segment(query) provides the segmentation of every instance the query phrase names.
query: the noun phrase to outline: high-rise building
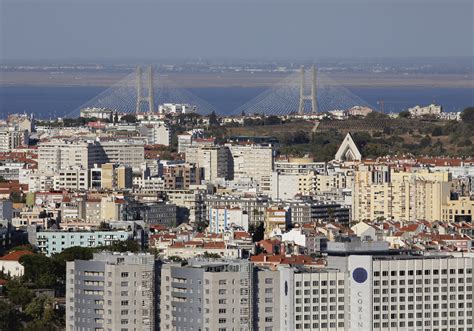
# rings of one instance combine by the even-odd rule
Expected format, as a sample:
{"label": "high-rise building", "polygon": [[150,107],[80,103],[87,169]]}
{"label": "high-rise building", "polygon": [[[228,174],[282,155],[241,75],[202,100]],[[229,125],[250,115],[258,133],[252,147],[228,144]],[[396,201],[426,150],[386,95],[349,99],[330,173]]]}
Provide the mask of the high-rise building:
{"label": "high-rise building", "polygon": [[52,139],[52,140],[41,142],[38,147],[38,171],[42,173],[55,173],[61,169],[79,168],[80,169],[91,169],[95,164],[100,165],[107,163],[115,163],[121,165],[132,167],[135,171],[139,171],[140,167],[144,161],[144,146],[142,141],[126,140],[91,141],[76,139]]}
{"label": "high-rise building", "polygon": [[248,145],[233,145],[229,144],[228,147],[232,158],[233,170],[233,176],[235,180],[244,179],[249,179],[260,183],[262,177],[267,175],[273,171],[273,156],[274,152],[272,146]]}
{"label": "high-rise building", "polygon": [[160,326],[161,330],[199,330],[203,331],[222,330],[253,330],[253,303],[253,265],[247,261],[241,260],[189,260],[187,265],[173,264],[167,264],[162,266],[161,279]]}
{"label": "high-rise building", "polygon": [[208,146],[192,145],[186,148],[186,162],[194,164],[198,167],[203,168],[204,174],[204,179],[207,181],[213,181],[219,179],[232,179],[231,156],[228,147],[222,146]]}
{"label": "high-rise building", "polygon": [[28,145],[28,131],[24,129],[21,129],[17,127],[0,127],[0,152],[8,152],[20,146]]}
{"label": "high-rise building", "polygon": [[91,168],[95,164],[101,164],[106,162],[107,160],[97,141],[77,141],[62,139],[52,139],[52,140],[40,142],[38,146],[38,171],[41,173],[56,173],[61,169],[68,169],[72,168],[87,169]]}
{"label": "high-rise building", "polygon": [[189,186],[193,184],[200,184],[202,175],[202,169],[198,167],[194,164],[182,163],[167,163],[163,165],[163,176],[165,188],[172,190],[189,189]]}
{"label": "high-rise building", "polygon": [[158,288],[155,284],[159,278],[157,275],[158,269],[153,255],[142,253],[138,254],[126,253],[95,253],[91,261],[79,260],[67,262],[66,271],[66,330],[70,331],[89,330],[102,330],[106,331],[125,330],[146,330],[151,331],[156,330],[157,317],[156,294]]}
{"label": "high-rise building", "polygon": [[355,172],[352,213],[354,221],[375,220],[379,218],[410,221],[419,220],[438,221],[442,220],[442,206],[449,198],[451,183],[451,175],[447,172],[434,172],[422,171],[412,172],[396,171],[386,166],[362,168]]}
{"label": "high-rise building", "polygon": [[169,146],[171,143],[171,132],[170,128],[166,125],[161,123],[155,123],[151,124],[145,124],[140,127],[140,134],[146,138],[148,144],[153,145],[158,145]]}
{"label": "high-rise building", "polygon": [[123,189],[132,188],[133,184],[133,169],[129,166],[121,166],[117,164],[107,163],[100,166],[96,165],[90,169],[90,173],[89,176],[90,180],[89,187],[97,189],[103,188],[104,189]]}

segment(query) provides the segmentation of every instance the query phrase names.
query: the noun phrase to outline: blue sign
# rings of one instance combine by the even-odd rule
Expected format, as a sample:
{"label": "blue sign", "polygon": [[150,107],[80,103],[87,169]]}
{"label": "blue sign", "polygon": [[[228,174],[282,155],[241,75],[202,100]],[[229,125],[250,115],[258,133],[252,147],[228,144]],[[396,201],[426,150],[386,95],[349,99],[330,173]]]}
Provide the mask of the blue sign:
{"label": "blue sign", "polygon": [[367,270],[363,268],[359,267],[355,269],[354,270],[352,274],[353,279],[358,283],[363,283],[367,280],[368,276]]}

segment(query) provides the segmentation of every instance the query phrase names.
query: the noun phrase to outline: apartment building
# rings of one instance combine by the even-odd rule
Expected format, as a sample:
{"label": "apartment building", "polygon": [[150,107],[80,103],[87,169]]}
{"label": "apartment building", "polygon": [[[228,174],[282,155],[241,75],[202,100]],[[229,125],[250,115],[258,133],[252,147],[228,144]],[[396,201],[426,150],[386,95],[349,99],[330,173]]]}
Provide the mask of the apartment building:
{"label": "apartment building", "polygon": [[231,225],[240,227],[246,231],[248,231],[248,215],[245,211],[238,207],[232,207],[228,208],[224,206],[216,208],[212,207],[207,210],[208,214],[209,232],[214,233],[222,233],[226,231]]}
{"label": "apartment building", "polygon": [[278,206],[271,206],[266,209],[265,214],[265,219],[264,223],[265,229],[265,234],[267,235],[269,234],[274,230],[278,229],[285,233],[287,226],[289,223],[288,211]]}
{"label": "apartment building", "polygon": [[186,148],[186,162],[189,163],[194,164],[198,167],[203,168],[204,176],[204,180],[211,182],[220,179],[232,179],[233,175],[233,167],[231,167],[231,156],[228,147],[220,146],[191,145]]}
{"label": "apartment building", "polygon": [[167,163],[163,165],[163,177],[165,184],[164,184],[166,189],[173,190],[189,189],[189,186],[195,184],[200,184],[202,176],[202,169],[198,167],[194,164],[181,163],[175,164],[171,163]]}
{"label": "apartment building", "polygon": [[0,127],[0,152],[9,152],[17,147],[22,146],[28,145],[28,131],[17,127]]}
{"label": "apartment building", "polygon": [[52,140],[40,142],[38,145],[38,172],[42,173],[53,174],[57,173],[61,169],[75,168],[84,169],[89,169],[95,164],[101,164],[107,161],[98,141],[88,141],[61,139],[52,139]]}
{"label": "apartment building", "polygon": [[280,174],[291,174],[304,175],[316,173],[326,173],[326,162],[315,162],[310,158],[289,158],[287,159],[282,159],[274,161],[274,171]]}
{"label": "apartment building", "polygon": [[161,273],[161,281],[160,326],[161,330],[197,331],[230,330],[253,330],[253,271],[252,264],[243,260],[200,260],[189,260],[187,265],[173,264],[164,264]]}
{"label": "apartment building", "polygon": [[187,215],[189,222],[189,224],[194,225],[204,220],[204,212],[205,208],[203,202],[203,194],[196,190],[178,190],[174,191],[167,191],[168,200],[172,203],[181,208],[178,208],[178,218],[180,217],[179,213],[184,210],[187,211]]}
{"label": "apartment building", "polygon": [[156,292],[158,288],[156,284],[159,278],[159,269],[156,264],[154,256],[149,254],[115,253],[95,253],[91,261],[77,260],[66,263],[66,331],[99,330],[107,331],[124,330],[134,330],[153,331],[157,329],[157,321]]}
{"label": "apartment building", "polygon": [[273,168],[273,161],[274,151],[271,145],[266,146],[260,145],[237,145],[227,144],[232,158],[233,170],[233,176],[235,180],[249,179],[259,183],[264,175],[265,176],[272,172]]}
{"label": "apartment building", "polygon": [[41,173],[55,173],[59,170],[72,168],[89,169],[93,168],[94,164],[101,165],[105,163],[115,163],[121,165],[132,167],[137,172],[144,161],[144,150],[143,141],[137,140],[129,140],[91,141],[71,138],[69,139],[54,139],[42,142],[38,146],[38,171]]}
{"label": "apartment building", "polygon": [[249,225],[259,226],[258,225],[264,222],[266,209],[269,205],[269,200],[266,196],[248,197],[232,196],[210,195],[206,195],[203,200],[204,208],[207,212],[210,208],[219,208],[223,206],[230,208],[234,207],[238,207],[248,214],[249,220]]}
{"label": "apartment building", "polygon": [[[54,230],[37,230],[35,226],[28,226],[28,240],[32,245],[37,247],[39,251],[47,256],[50,256],[56,253],[60,253],[65,249],[75,246],[90,247],[97,247],[110,245],[117,241],[124,241],[130,239],[142,243],[144,239],[144,233],[142,229],[118,230],[89,231],[83,230],[68,231]],[[130,226],[134,226],[132,222]]]}
{"label": "apartment building", "polygon": [[442,219],[442,206],[449,199],[451,183],[451,175],[447,172],[430,172],[426,170],[421,170],[412,172],[396,171],[387,166],[365,167],[356,171],[354,181],[352,214],[354,220],[375,220],[380,218],[411,221],[418,220],[438,221]]}
{"label": "apartment building", "polygon": [[177,208],[174,204],[162,201],[156,202],[150,202],[130,201],[121,208],[120,220],[127,221],[141,220],[148,224],[156,225],[159,224],[171,227],[177,226]]}
{"label": "apartment building", "polygon": [[129,166],[125,166],[111,163],[107,163],[100,166],[96,164],[89,171],[90,180],[89,187],[95,189],[127,189],[132,188],[133,184],[133,169]]}
{"label": "apartment building", "polygon": [[90,184],[89,177],[89,172],[87,169],[77,168],[72,168],[70,169],[66,169],[58,170],[56,174],[53,177],[53,182],[54,190],[58,191],[61,190],[71,190],[84,191],[88,189]]}
{"label": "apartment building", "polygon": [[125,166],[131,167],[135,173],[141,172],[141,166],[144,161],[144,141],[139,139],[121,139],[119,140],[106,140],[108,141],[101,140],[100,145],[104,152],[106,156],[106,163],[113,163]]}
{"label": "apartment building", "polygon": [[442,220],[450,222],[467,222],[471,223],[473,219],[474,211],[474,199],[467,197],[459,197],[459,198],[446,201],[446,202],[442,207]]}
{"label": "apartment building", "polygon": [[169,127],[163,123],[156,123],[151,123],[142,125],[139,130],[141,135],[146,139],[147,144],[154,145],[158,145],[169,146],[171,143],[171,131]]}

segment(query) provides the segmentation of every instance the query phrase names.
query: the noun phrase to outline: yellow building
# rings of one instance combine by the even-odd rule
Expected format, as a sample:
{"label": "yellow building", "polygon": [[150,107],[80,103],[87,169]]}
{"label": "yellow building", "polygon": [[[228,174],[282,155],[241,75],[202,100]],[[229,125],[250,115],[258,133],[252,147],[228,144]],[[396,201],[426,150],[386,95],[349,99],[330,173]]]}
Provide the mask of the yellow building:
{"label": "yellow building", "polygon": [[396,171],[386,166],[373,166],[371,167],[361,167],[355,174],[353,190],[353,203],[352,210],[353,220],[359,221],[366,220],[374,220],[380,218],[406,221],[419,220],[438,221],[442,219],[442,205],[448,201],[450,193],[451,179],[449,172],[431,172],[423,170],[412,172]]}
{"label": "yellow building", "polygon": [[474,213],[474,201],[468,197],[461,197],[457,200],[448,200],[442,207],[442,220],[450,222],[472,222],[472,218]]}
{"label": "yellow building", "polygon": [[287,212],[285,209],[280,208],[276,206],[272,206],[267,208],[265,212],[265,219],[264,223],[265,229],[265,238],[275,229],[279,229],[283,232],[286,230]]}
{"label": "yellow building", "polygon": [[131,167],[123,166],[119,166],[116,164],[109,163],[101,165],[101,187],[104,189],[110,189],[108,190],[117,189],[121,189],[132,188],[133,178],[133,172]]}

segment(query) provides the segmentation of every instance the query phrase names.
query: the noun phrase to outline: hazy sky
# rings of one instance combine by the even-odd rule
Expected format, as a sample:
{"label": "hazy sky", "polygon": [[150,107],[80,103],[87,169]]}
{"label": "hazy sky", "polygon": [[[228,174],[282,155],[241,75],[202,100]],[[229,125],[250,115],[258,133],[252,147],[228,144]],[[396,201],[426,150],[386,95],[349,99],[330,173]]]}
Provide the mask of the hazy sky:
{"label": "hazy sky", "polygon": [[247,58],[291,57],[298,58],[315,58],[328,56],[345,57],[457,56],[474,55],[474,0],[345,0],[280,1],[260,0],[249,1],[229,0],[197,0],[117,1],[107,0],[85,1],[74,0],[48,1],[0,0],[0,59],[47,59],[98,58],[109,59],[132,58],[140,59],[218,57]]}

